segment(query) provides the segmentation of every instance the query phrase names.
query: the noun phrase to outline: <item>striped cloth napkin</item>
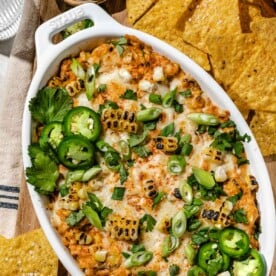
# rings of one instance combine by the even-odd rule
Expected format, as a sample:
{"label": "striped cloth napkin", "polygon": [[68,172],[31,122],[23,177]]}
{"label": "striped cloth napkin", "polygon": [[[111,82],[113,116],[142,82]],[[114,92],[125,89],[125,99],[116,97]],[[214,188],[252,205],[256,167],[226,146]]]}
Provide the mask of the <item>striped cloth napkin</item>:
{"label": "striped cloth napkin", "polygon": [[33,67],[35,55],[34,38],[34,34],[37,27],[40,23],[58,14],[59,10],[55,0],[25,0],[23,13],[19,28],[12,49],[6,74],[5,83],[0,93],[0,191],[0,235],[10,238],[14,236],[16,227],[17,212],[18,208],[20,191],[20,186],[23,181],[21,176],[23,176],[21,150],[21,135],[22,117],[25,99],[33,73]]}

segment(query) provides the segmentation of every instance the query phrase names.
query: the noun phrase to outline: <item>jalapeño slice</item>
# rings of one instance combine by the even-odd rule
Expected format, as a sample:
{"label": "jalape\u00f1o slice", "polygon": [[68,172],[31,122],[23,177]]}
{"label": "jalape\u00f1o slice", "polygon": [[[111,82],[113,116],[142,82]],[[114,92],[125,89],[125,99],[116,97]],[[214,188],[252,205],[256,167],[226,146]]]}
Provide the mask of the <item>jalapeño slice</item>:
{"label": "jalape\u00f1o slice", "polygon": [[63,129],[65,136],[74,134],[77,135],[81,135],[85,137],[91,141],[95,141],[99,137],[101,130],[101,125],[99,117],[97,113],[88,107],[80,106],[72,109],[68,112],[64,119]]}
{"label": "jalape\u00f1o slice", "polygon": [[92,143],[86,138],[81,136],[73,135],[71,136],[65,137],[61,142],[58,147],[58,157],[61,163],[65,166],[70,169],[83,169],[90,168],[93,163],[94,159],[94,147]]}
{"label": "jalape\u00f1o slice", "polygon": [[221,251],[226,254],[233,258],[238,258],[244,255],[248,252],[249,248],[249,244],[250,244],[248,235],[242,230],[235,228],[225,228],[227,229],[222,230],[220,234],[219,241],[219,246]]}
{"label": "jalape\u00f1o slice", "polygon": [[266,263],[264,258],[263,255],[256,250],[254,249],[250,249],[249,254],[249,255],[245,260],[239,261],[234,261],[233,266],[233,275],[236,276],[250,275],[255,276],[265,276],[267,271]]}
{"label": "jalape\u00f1o slice", "polygon": [[198,265],[208,273],[208,275],[213,276],[217,275],[220,271],[226,270],[229,266],[230,262],[230,258],[225,254],[222,253],[219,249],[219,247],[217,243],[213,242],[208,242],[200,247],[198,254]]}
{"label": "jalape\u00f1o slice", "polygon": [[42,149],[47,148],[48,144],[49,145],[55,150],[56,149],[63,138],[62,127],[62,123],[58,122],[51,122],[44,127],[41,133],[41,135],[39,139],[39,143]]}

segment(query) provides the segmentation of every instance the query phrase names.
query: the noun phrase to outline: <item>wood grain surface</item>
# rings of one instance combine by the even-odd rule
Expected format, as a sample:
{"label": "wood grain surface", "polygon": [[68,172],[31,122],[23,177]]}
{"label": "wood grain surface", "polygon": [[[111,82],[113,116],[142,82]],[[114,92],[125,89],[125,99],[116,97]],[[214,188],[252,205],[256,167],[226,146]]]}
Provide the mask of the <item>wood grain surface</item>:
{"label": "wood grain surface", "polygon": [[[22,181],[18,214],[17,220],[16,231],[16,235],[19,235],[35,229],[39,228],[40,226],[34,211],[28,191],[25,180]],[[276,155],[269,157],[265,158],[265,160],[269,173],[272,185],[273,192],[274,196],[274,199],[276,199]],[[106,1],[104,8],[111,14],[120,11],[125,8],[125,1]],[[113,15],[113,17],[118,21],[123,24],[127,24],[126,18],[127,14],[125,10],[122,11]],[[58,275],[68,275],[68,274],[60,262]],[[270,274],[272,276],[276,276],[276,256],[274,256],[274,264]],[[276,218],[270,218],[275,219]]]}

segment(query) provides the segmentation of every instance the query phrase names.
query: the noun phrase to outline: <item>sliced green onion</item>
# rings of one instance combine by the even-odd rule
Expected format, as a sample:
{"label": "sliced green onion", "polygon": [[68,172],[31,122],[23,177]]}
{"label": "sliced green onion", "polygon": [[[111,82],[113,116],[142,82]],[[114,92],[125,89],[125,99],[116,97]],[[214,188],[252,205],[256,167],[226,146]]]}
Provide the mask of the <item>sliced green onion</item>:
{"label": "sliced green onion", "polygon": [[130,257],[126,259],[125,263],[125,267],[130,268],[143,265],[149,262],[153,257],[153,253],[149,251],[138,251],[130,256]]}
{"label": "sliced green onion", "polygon": [[196,255],[196,251],[194,247],[190,244],[187,244],[184,248],[184,254],[188,261],[190,265],[193,265]]}
{"label": "sliced green onion", "polygon": [[102,140],[100,140],[96,142],[96,147],[102,152],[106,152],[111,151],[116,152],[116,150],[111,146],[109,144]]}
{"label": "sliced green onion", "polygon": [[162,246],[162,257],[165,258],[169,256],[172,252],[178,248],[180,243],[179,242],[179,238],[178,238],[173,235],[168,235],[164,240]]}
{"label": "sliced green onion", "polygon": [[186,165],[186,162],[184,157],[179,155],[171,155],[168,162],[168,171],[172,174],[173,174],[177,175],[181,173]]}
{"label": "sliced green onion", "polygon": [[166,108],[171,107],[173,104],[175,97],[176,93],[176,89],[172,89],[174,90],[168,92],[168,94],[167,92],[163,98],[162,103],[162,105]]}
{"label": "sliced green onion", "polygon": [[121,162],[119,154],[117,152],[109,151],[107,152],[105,152],[104,158],[106,166],[111,170],[114,171],[119,171],[121,164]]}
{"label": "sliced green onion", "polygon": [[89,206],[94,210],[98,212],[100,212],[102,210],[103,206],[102,202],[100,200],[94,193],[88,192],[87,195],[88,193],[89,202]]}
{"label": "sliced green onion", "polygon": [[181,150],[181,154],[187,156],[189,156],[193,149],[193,145],[189,143],[184,143],[184,144]]}
{"label": "sliced green onion", "polygon": [[123,187],[114,187],[113,193],[111,198],[114,200],[122,200],[124,196],[125,192],[125,188]]}
{"label": "sliced green onion", "polygon": [[207,189],[210,189],[214,187],[216,183],[215,182],[213,175],[211,173],[199,168],[194,167],[192,170],[196,179],[198,183]]}
{"label": "sliced green onion", "polygon": [[70,171],[67,173],[65,182],[66,186],[67,186],[71,185],[69,184],[76,181],[80,181],[82,179],[84,172],[84,170],[76,170],[74,171]]}
{"label": "sliced green onion", "polygon": [[90,180],[101,172],[102,170],[100,166],[95,166],[89,169],[90,170],[85,171],[81,179],[81,181],[84,181],[85,182]]}
{"label": "sliced green onion", "polygon": [[92,66],[88,68],[85,81],[86,95],[88,100],[91,100],[96,89],[96,75],[99,69],[100,65],[98,64],[93,64]]}
{"label": "sliced green onion", "polygon": [[73,58],[72,60],[71,69],[76,76],[80,79],[84,80],[86,75],[84,70],[82,66],[77,60],[78,59]]}
{"label": "sliced green onion", "polygon": [[102,228],[102,223],[99,217],[99,216],[96,211],[91,208],[90,206],[86,205],[84,205],[82,209],[82,211],[85,215],[91,224],[95,226],[97,228],[101,230],[102,230],[103,226]]}
{"label": "sliced green onion", "polygon": [[130,146],[126,141],[122,140],[120,140],[119,143],[120,151],[124,160],[129,160],[131,157],[131,151]]}
{"label": "sliced green onion", "polygon": [[152,93],[149,95],[149,101],[155,104],[160,104],[158,105],[162,104],[162,100],[161,95]]}
{"label": "sliced green onion", "polygon": [[151,108],[143,109],[145,110],[140,110],[140,111],[136,113],[136,120],[140,122],[146,122],[151,121],[158,118],[160,115],[162,111],[160,108],[152,107]]}
{"label": "sliced green onion", "polygon": [[172,219],[172,233],[175,237],[180,238],[184,233],[186,231],[187,221],[186,214],[185,216],[184,210],[180,210]]}
{"label": "sliced green onion", "polygon": [[191,141],[191,135],[190,134],[187,134],[183,135],[180,139],[179,143],[182,147],[185,143],[190,143]]}
{"label": "sliced green onion", "polygon": [[217,117],[211,114],[203,113],[191,113],[187,115],[188,119],[189,119],[196,123],[200,125],[214,126],[219,124],[220,123]]}
{"label": "sliced green onion", "polygon": [[180,183],[179,187],[179,191],[182,198],[185,202],[185,203],[190,204],[192,203],[193,199],[193,191],[191,186],[184,180],[183,179]]}
{"label": "sliced green onion", "polygon": [[131,148],[132,147],[136,146],[144,142],[148,135],[149,131],[147,130],[146,130],[141,134],[130,134],[130,137],[128,141]]}

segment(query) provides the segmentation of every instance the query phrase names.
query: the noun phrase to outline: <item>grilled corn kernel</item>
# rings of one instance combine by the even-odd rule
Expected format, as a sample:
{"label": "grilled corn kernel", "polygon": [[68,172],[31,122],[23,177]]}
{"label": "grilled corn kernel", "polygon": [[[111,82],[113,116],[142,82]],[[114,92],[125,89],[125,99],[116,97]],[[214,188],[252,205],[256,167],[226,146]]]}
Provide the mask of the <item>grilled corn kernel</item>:
{"label": "grilled corn kernel", "polygon": [[68,203],[68,208],[66,208],[72,211],[78,210],[80,206],[78,201],[72,201]]}
{"label": "grilled corn kernel", "polygon": [[168,233],[169,230],[171,226],[171,218],[169,217],[165,217],[167,216],[163,217],[162,216],[161,220],[158,221],[156,228],[157,229],[161,232],[164,233]]}
{"label": "grilled corn kernel", "polygon": [[88,245],[92,243],[93,241],[92,237],[90,237],[92,236],[84,232],[80,232],[76,234],[75,237],[78,242],[78,244],[83,245]]}
{"label": "grilled corn kernel", "polygon": [[108,252],[105,250],[99,250],[95,252],[94,257],[96,261],[101,262],[105,262],[107,255]]}
{"label": "grilled corn kernel", "polygon": [[156,147],[156,148],[161,150],[165,152],[175,152],[178,147],[178,142],[176,137],[168,137],[162,136],[158,136],[154,139]]}
{"label": "grilled corn kernel", "polygon": [[83,187],[83,188],[80,189],[77,194],[78,194],[78,197],[83,200],[87,199],[87,189]]}
{"label": "grilled corn kernel", "polygon": [[111,233],[112,238],[118,239],[119,240],[132,241],[136,241],[138,238],[138,234],[139,220],[137,219],[131,219],[119,216],[120,215],[114,215],[112,216],[111,216],[109,221],[108,223],[109,227],[108,227]]}
{"label": "grilled corn kernel", "polygon": [[230,201],[226,200],[225,200],[221,206],[219,210],[219,211],[211,209],[204,209],[201,214],[201,217],[205,219],[211,220],[217,227],[221,228],[227,226],[229,226],[230,222],[230,220],[229,216],[233,208],[233,204]]}
{"label": "grilled corn kernel", "polygon": [[56,87],[61,86],[62,82],[60,78],[55,76],[56,77],[54,77],[48,82],[48,86],[51,87]]}
{"label": "grilled corn kernel", "polygon": [[204,150],[204,154],[206,159],[211,161],[212,162],[217,164],[221,164],[223,160],[223,157],[222,152],[216,149],[212,148],[208,148]]}
{"label": "grilled corn kernel", "polygon": [[143,184],[143,188],[146,196],[150,198],[155,198],[157,194],[157,192],[154,181],[150,179],[151,180],[146,180]]}
{"label": "grilled corn kernel", "polygon": [[71,82],[67,84],[65,88],[67,91],[69,95],[70,96],[74,96],[82,91],[83,91],[84,87],[84,81],[80,79],[78,79],[76,80]]}
{"label": "grilled corn kernel", "polygon": [[113,109],[105,109],[102,115],[102,120],[103,124],[106,129],[111,129],[115,131],[125,131],[131,133],[136,133],[138,129],[138,125],[136,121],[135,120],[135,113],[128,111],[124,111],[120,109],[115,110]]}

